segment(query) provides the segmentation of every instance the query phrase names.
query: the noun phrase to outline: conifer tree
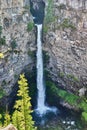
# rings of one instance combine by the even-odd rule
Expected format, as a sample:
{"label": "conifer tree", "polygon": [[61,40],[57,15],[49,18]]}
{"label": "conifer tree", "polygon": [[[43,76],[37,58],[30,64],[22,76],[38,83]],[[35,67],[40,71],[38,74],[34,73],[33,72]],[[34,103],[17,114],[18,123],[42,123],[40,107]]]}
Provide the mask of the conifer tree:
{"label": "conifer tree", "polygon": [[17,100],[14,107],[15,109],[14,113],[12,117],[13,124],[17,127],[18,130],[35,130],[34,124],[34,120],[33,122],[31,114],[32,113],[30,99],[31,99],[28,94],[29,94],[28,85],[27,81],[24,75],[25,74],[21,74],[20,76],[20,80],[18,81],[19,87],[18,93],[17,95],[19,99]]}

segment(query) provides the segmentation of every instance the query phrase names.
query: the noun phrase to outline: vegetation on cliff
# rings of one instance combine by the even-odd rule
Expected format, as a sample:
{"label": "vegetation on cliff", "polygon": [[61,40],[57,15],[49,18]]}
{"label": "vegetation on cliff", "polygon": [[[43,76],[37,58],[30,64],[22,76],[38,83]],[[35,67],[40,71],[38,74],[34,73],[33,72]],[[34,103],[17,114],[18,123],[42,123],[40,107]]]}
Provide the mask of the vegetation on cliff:
{"label": "vegetation on cliff", "polygon": [[85,98],[83,96],[82,98],[74,94],[68,92],[57,87],[56,86],[53,82],[49,81],[47,81],[46,85],[47,83],[47,89],[48,93],[49,93],[53,95],[57,97],[55,98],[59,98],[59,97],[73,107],[78,110],[81,110],[82,112],[82,117],[84,121],[87,121],[87,102]]}

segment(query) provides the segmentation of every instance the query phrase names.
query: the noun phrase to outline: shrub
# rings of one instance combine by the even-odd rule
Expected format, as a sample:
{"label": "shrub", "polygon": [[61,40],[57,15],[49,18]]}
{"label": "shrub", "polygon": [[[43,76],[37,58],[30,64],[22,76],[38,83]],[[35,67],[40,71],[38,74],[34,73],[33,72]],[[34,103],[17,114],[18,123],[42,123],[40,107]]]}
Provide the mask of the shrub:
{"label": "shrub", "polygon": [[11,47],[13,51],[17,46],[17,44],[14,38],[11,42]]}
{"label": "shrub", "polygon": [[34,23],[33,22],[29,22],[27,26],[27,30],[28,32],[32,31],[32,30],[34,27]]}

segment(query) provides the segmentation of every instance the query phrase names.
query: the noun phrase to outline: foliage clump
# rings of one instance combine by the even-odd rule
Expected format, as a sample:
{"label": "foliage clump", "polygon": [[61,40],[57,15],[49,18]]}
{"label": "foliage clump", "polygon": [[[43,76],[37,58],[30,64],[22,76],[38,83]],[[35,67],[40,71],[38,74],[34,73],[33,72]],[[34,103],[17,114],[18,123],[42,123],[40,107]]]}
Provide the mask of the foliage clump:
{"label": "foliage clump", "polygon": [[27,30],[28,32],[32,31],[34,27],[34,23],[33,22],[29,22],[27,25]]}

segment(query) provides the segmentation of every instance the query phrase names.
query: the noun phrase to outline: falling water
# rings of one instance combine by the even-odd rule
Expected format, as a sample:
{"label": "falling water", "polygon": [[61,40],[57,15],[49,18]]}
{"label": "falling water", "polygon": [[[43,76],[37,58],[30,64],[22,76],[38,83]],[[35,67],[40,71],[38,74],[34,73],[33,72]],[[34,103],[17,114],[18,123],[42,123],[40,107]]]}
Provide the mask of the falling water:
{"label": "falling water", "polygon": [[36,109],[39,114],[42,115],[46,113],[47,111],[51,111],[55,112],[57,110],[54,108],[49,108],[49,107],[45,105],[45,89],[43,77],[43,63],[42,48],[42,43],[41,39],[42,29],[42,24],[38,25],[36,25],[37,27],[37,87],[38,91],[37,104],[37,109]]}
{"label": "falling water", "polygon": [[43,81],[43,65],[42,50],[42,45],[41,38],[42,28],[42,24],[38,25],[37,26],[37,85],[38,93],[37,104],[37,108],[40,114],[43,114],[45,107],[45,89]]}

